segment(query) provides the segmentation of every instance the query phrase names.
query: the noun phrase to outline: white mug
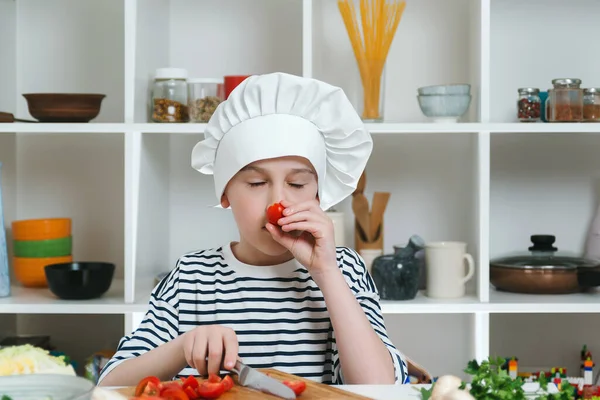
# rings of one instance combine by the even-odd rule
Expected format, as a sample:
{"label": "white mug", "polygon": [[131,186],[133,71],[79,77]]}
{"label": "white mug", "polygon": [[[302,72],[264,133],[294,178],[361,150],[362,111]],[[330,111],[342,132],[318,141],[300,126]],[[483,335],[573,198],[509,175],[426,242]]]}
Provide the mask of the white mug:
{"label": "white mug", "polygon": [[334,242],[337,247],[342,247],[346,246],[344,238],[345,234],[344,217],[344,213],[336,211],[327,211],[327,215],[329,216],[333,223],[334,231]]}
{"label": "white mug", "polygon": [[[462,242],[435,242],[427,243],[425,247],[425,260],[427,273],[426,296],[433,298],[459,298],[465,296],[465,284],[474,276],[474,261],[472,256],[466,252],[467,243]],[[465,260],[468,266],[468,270],[465,276]]]}
{"label": "white mug", "polygon": [[366,268],[370,275],[372,274],[372,264],[375,259],[383,254],[383,249],[361,249],[359,252],[365,263]]}

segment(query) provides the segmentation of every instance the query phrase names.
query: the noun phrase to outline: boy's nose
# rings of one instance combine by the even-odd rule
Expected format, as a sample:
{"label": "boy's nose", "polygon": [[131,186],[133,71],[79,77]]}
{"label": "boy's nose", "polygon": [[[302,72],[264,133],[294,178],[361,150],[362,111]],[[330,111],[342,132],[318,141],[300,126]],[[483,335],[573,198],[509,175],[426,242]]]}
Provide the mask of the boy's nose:
{"label": "boy's nose", "polygon": [[270,204],[276,203],[281,201],[284,200],[284,196],[283,189],[282,187],[273,187],[270,194]]}

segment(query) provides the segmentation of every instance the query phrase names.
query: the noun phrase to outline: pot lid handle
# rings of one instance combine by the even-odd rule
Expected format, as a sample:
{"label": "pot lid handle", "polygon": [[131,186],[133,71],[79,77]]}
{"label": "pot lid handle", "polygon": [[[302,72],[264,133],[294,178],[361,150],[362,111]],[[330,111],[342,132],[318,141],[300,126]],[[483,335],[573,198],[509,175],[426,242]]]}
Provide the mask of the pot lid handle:
{"label": "pot lid handle", "polygon": [[531,235],[530,239],[533,244],[534,245],[527,248],[531,251],[542,252],[553,252],[559,250],[553,246],[556,239],[555,235]]}

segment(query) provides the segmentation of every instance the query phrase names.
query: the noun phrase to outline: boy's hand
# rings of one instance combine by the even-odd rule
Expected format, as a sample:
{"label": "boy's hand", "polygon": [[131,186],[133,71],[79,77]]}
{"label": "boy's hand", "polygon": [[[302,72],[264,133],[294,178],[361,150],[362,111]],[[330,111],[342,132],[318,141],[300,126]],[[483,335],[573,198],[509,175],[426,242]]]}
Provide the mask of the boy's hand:
{"label": "boy's hand", "polygon": [[234,367],[238,356],[238,341],[235,332],[229,328],[217,325],[208,325],[206,326],[201,326],[187,332],[183,336],[183,350],[184,356],[189,366],[196,369],[201,376],[208,376],[209,373],[219,374],[222,364],[225,369],[230,370]]}
{"label": "boy's hand", "polygon": [[294,204],[287,201],[280,202],[284,208],[283,217],[278,222],[280,228],[268,222],[266,227],[276,241],[288,249],[297,260],[309,270],[313,278],[331,270],[337,270],[336,251],[334,237],[333,222],[320,207],[317,200]]}

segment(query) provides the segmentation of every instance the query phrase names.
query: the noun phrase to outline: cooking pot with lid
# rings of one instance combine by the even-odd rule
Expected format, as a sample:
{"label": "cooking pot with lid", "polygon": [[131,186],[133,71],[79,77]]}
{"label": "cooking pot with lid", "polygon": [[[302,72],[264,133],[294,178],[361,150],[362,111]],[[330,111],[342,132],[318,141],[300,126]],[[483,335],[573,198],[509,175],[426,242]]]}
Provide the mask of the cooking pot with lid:
{"label": "cooking pot with lid", "polygon": [[600,286],[600,260],[592,260],[557,252],[559,250],[553,245],[556,239],[554,235],[532,235],[531,240],[533,244],[529,249],[529,253],[508,256],[494,259],[490,261],[490,282],[498,290],[518,293],[535,294],[565,294],[586,291],[593,287]]}

